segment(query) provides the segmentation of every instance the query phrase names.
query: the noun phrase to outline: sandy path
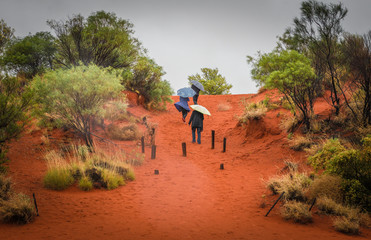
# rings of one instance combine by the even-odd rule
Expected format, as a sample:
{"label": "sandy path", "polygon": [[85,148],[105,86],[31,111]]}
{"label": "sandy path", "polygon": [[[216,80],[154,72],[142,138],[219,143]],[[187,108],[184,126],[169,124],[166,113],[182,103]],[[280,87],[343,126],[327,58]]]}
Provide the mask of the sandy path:
{"label": "sandy path", "polygon": [[[322,239],[351,239],[360,238],[341,234],[334,231],[329,218],[314,215],[314,223],[307,225],[300,225],[282,220],[277,209],[272,210],[268,218],[264,216],[275,197],[267,199],[267,208],[258,207],[262,201],[262,195],[267,193],[262,183],[262,179],[275,174],[283,165],[283,160],[290,158],[297,161],[305,162],[304,155],[290,150],[285,145],[285,135],[278,130],[278,122],[277,111],[267,115],[264,124],[258,124],[248,131],[249,135],[246,139],[243,128],[236,128],[236,115],[242,114],[241,101],[250,95],[232,95],[230,96],[201,96],[198,103],[207,107],[213,115],[205,118],[201,145],[191,143],[191,131],[189,126],[182,123],[180,113],[171,105],[169,111],[157,114],[150,113],[138,107],[134,107],[130,110],[138,116],[149,115],[149,120],[158,124],[156,139],[157,150],[156,159],[151,159],[150,148],[146,147],[146,156],[144,165],[135,168],[136,180],[112,191],[96,190],[89,192],[83,192],[74,187],[61,192],[47,190],[42,187],[42,178],[46,168],[40,156],[40,132],[26,135],[12,145],[10,152],[10,174],[16,183],[16,188],[31,196],[34,191],[38,199],[40,215],[33,223],[23,226],[0,224],[0,239],[250,239],[299,239],[303,240]],[[216,140],[215,149],[211,149],[211,130],[216,130]],[[182,156],[181,142],[187,143],[187,157]],[[227,138],[227,151],[223,154],[222,149],[223,136]],[[362,230],[362,238],[370,237],[370,230]],[[219,111],[220,104],[229,105],[229,110]],[[224,171],[219,169],[221,163],[225,165]],[[159,175],[154,174],[155,169],[159,170]],[[257,95],[253,100],[259,100]]]}

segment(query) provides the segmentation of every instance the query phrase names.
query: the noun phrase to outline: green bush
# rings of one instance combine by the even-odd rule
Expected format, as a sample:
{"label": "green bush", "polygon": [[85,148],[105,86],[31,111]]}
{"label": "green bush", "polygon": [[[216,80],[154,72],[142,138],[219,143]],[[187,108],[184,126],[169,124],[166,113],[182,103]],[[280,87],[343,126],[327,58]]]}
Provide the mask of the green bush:
{"label": "green bush", "polygon": [[136,180],[135,179],[135,174],[133,170],[132,169],[128,169],[128,170],[125,176],[125,179],[132,181]]}
{"label": "green bush", "polygon": [[57,168],[52,168],[47,171],[47,172],[44,178],[44,186],[47,188],[55,190],[63,190],[67,188],[73,184],[74,180],[72,173],[70,170],[62,168],[61,169]]}
{"label": "green bush", "polygon": [[0,220],[6,223],[26,224],[30,222],[34,219],[35,215],[35,211],[34,206],[31,201],[29,197],[23,194],[14,194],[8,201],[4,201],[0,200]]}
{"label": "green bush", "polygon": [[125,182],[123,177],[112,171],[111,171],[105,169],[102,173],[103,180],[105,184],[106,185],[108,190],[111,190],[123,185],[125,185]]}
{"label": "green bush", "polygon": [[306,204],[301,202],[293,201],[289,201],[284,204],[282,210],[281,208],[281,213],[284,219],[288,220],[292,220],[295,222],[305,224],[311,222],[312,222],[312,216],[309,210],[309,206]]}
{"label": "green bush", "polygon": [[82,190],[85,191],[89,191],[93,189],[93,184],[89,177],[85,176],[81,178],[78,183],[78,187]]}
{"label": "green bush", "polygon": [[356,206],[360,206],[369,212],[371,211],[371,193],[370,189],[365,186],[355,179],[346,179],[348,180],[343,180],[342,185],[342,189],[344,193],[344,199],[345,203]]}
{"label": "green bush", "polygon": [[325,169],[330,159],[331,159],[338,154],[346,150],[346,148],[340,143],[339,139],[329,139],[317,153],[312,156],[311,155],[308,159],[309,162],[316,170]]}

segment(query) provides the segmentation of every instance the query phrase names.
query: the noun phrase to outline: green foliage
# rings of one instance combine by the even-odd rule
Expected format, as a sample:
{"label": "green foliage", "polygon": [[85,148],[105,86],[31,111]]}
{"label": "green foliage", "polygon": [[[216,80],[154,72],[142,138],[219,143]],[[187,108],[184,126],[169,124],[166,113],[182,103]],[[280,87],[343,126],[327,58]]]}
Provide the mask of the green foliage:
{"label": "green foliage", "polygon": [[62,66],[80,65],[80,63],[87,65],[92,63],[99,66],[103,67],[124,68],[128,67],[134,63],[140,50],[140,44],[137,39],[132,36],[133,32],[132,28],[133,24],[126,20],[118,18],[114,13],[108,13],[104,11],[98,11],[93,13],[86,19],[79,14],[72,17],[65,21],[61,21],[51,20],[47,21],[48,25],[54,30],[57,38],[56,42],[58,50],[55,60],[57,65]]}
{"label": "green foliage", "polygon": [[19,135],[27,123],[29,119],[27,113],[33,104],[34,96],[33,92],[27,87],[21,88],[20,82],[15,78],[7,76],[3,77],[0,73],[0,163],[6,162],[5,153],[5,143]]}
{"label": "green foliage", "polygon": [[117,188],[117,187],[125,185],[125,182],[123,177],[116,173],[105,169],[104,171],[103,169],[102,175],[103,181],[105,185],[106,185],[108,190],[111,190]]}
{"label": "green foliage", "polygon": [[52,62],[56,49],[54,42],[54,37],[50,33],[46,32],[39,32],[34,35],[30,35],[23,38],[19,38],[14,40],[7,48],[3,57],[3,63],[7,69],[17,74],[24,74],[27,79],[30,79],[37,74],[40,74],[53,67]]}
{"label": "green foliage", "polygon": [[130,69],[125,70],[122,75],[123,79],[123,84],[125,88],[131,91],[136,92],[140,95],[144,97],[145,103],[148,108],[159,109],[164,109],[166,106],[166,102],[171,102],[170,96],[174,93],[170,86],[169,82],[165,80],[161,80],[161,77],[165,74],[160,66],[156,64],[154,60],[146,57],[140,57],[134,66]]}
{"label": "green foliage", "polygon": [[31,222],[35,217],[35,211],[34,206],[30,199],[27,195],[21,194],[13,194],[11,198],[7,201],[4,201],[0,200],[0,220],[5,223],[25,224]]}
{"label": "green foliage", "polygon": [[43,109],[42,113],[46,113],[53,118],[61,121],[67,126],[72,128],[82,135],[88,147],[93,147],[93,141],[91,135],[91,123],[94,118],[103,115],[103,107],[105,102],[112,98],[118,97],[123,88],[117,75],[114,71],[109,71],[109,69],[103,69],[95,65],[79,66],[68,69],[58,69],[54,71],[48,71],[42,76],[36,76],[33,82],[33,87],[37,92],[39,97],[38,101]]}
{"label": "green foliage", "polygon": [[81,178],[78,183],[78,187],[82,190],[85,191],[89,191],[93,189],[93,184],[89,177],[85,176]]}
{"label": "green foliage", "polygon": [[252,57],[248,57],[248,62],[253,65],[252,74],[252,78],[262,85],[268,88],[277,88],[280,92],[284,94],[287,99],[295,105],[297,111],[301,113],[304,121],[308,129],[310,128],[309,119],[312,111],[311,104],[314,100],[311,93],[312,89],[312,80],[316,78],[316,76],[311,66],[311,62],[308,58],[294,50],[289,51],[275,52],[259,55],[258,59],[254,60]]}
{"label": "green foliage", "polygon": [[205,91],[204,91],[199,92],[208,95],[217,95],[230,94],[230,90],[232,87],[232,85],[227,83],[224,77],[218,72],[218,68],[213,69],[207,68],[201,68],[202,75],[198,74],[189,76],[188,79],[191,86],[191,80],[195,80],[201,83],[204,87]]}
{"label": "green foliage", "polygon": [[12,38],[14,33],[14,29],[13,29],[7,25],[3,19],[0,19],[0,55],[2,54],[3,50],[6,45]]}
{"label": "green foliage", "polygon": [[342,185],[342,189],[344,193],[344,201],[348,204],[355,206],[359,205],[360,206],[365,209],[369,212],[371,211],[371,194],[370,185],[364,185],[359,181],[355,179],[347,179],[343,181]]}
{"label": "green foliage", "polygon": [[47,188],[55,190],[63,190],[67,188],[73,184],[74,180],[73,175],[72,177],[72,172],[67,169],[63,168],[51,168],[50,170],[49,168],[44,178],[44,186]]}
{"label": "green foliage", "polygon": [[340,143],[339,139],[334,138],[336,139],[330,139],[326,141],[322,148],[316,153],[308,158],[308,161],[315,170],[325,169],[328,163],[332,157],[340,153],[341,152],[345,151],[345,147]]}

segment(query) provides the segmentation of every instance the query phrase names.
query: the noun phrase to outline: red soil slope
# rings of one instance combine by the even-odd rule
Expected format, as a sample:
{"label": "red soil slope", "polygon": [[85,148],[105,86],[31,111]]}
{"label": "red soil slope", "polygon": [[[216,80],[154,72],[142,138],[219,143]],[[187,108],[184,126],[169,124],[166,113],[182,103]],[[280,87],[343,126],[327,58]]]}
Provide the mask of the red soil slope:
{"label": "red soil slope", "polygon": [[[145,147],[146,155],[144,165],[135,168],[136,180],[112,191],[96,190],[85,192],[79,190],[74,186],[64,191],[54,191],[43,188],[42,181],[47,166],[42,158],[41,131],[35,131],[26,135],[11,144],[9,170],[17,191],[21,191],[29,195],[36,194],[40,215],[32,223],[22,226],[0,224],[0,239],[182,239],[298,239],[302,240],[325,239],[366,239],[371,237],[370,230],[362,229],[361,237],[348,236],[337,232],[333,229],[330,218],[314,214],[314,222],[305,226],[281,219],[278,206],[266,218],[265,215],[277,196],[269,196],[262,180],[279,173],[286,159],[301,162],[304,168],[306,159],[305,155],[289,149],[287,145],[287,136],[277,127],[285,110],[279,109],[269,112],[262,122],[253,122],[247,127],[238,126],[236,117],[243,113],[243,100],[257,102],[265,98],[267,92],[259,95],[200,96],[199,103],[209,109],[213,116],[205,116],[201,145],[191,143],[191,128],[182,122],[180,113],[171,104],[166,112],[160,113],[149,112],[138,106],[132,106],[129,110],[132,114],[139,117],[148,116],[149,121],[158,124],[156,139],[157,150],[156,159],[151,159],[150,147]],[[55,144],[60,144],[65,137],[61,132],[52,132],[51,141]],[[117,142],[127,149],[137,148],[137,144],[129,142]],[[211,149],[211,130],[215,130],[216,138],[215,149]],[[182,156],[181,142],[187,143],[187,157]],[[266,207],[260,208],[264,193],[268,196],[265,201]],[[224,136],[227,140],[226,152],[222,152]],[[224,170],[220,170],[220,163],[224,164]],[[159,170],[159,175],[154,174],[155,169]],[[178,102],[177,97],[172,98]]]}

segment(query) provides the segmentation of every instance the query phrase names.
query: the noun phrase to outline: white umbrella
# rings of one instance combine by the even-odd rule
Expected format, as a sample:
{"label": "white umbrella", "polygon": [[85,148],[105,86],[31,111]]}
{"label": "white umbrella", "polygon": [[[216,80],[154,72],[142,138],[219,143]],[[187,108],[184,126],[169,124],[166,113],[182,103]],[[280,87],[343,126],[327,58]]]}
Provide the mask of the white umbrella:
{"label": "white umbrella", "polygon": [[200,112],[204,114],[212,116],[211,115],[211,113],[204,107],[200,105],[190,105],[190,107],[196,111]]}

